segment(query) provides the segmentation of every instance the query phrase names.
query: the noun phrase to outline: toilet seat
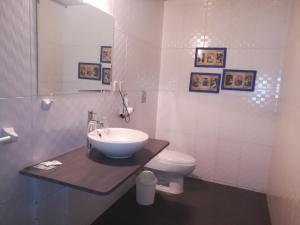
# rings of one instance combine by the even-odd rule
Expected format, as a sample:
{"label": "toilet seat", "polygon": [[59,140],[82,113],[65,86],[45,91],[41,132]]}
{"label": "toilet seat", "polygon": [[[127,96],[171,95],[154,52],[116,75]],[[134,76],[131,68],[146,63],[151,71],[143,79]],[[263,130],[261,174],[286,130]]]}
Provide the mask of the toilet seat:
{"label": "toilet seat", "polygon": [[187,165],[191,166],[195,165],[196,161],[194,157],[191,156],[184,153],[173,151],[167,150],[163,150],[158,156],[159,160],[163,163],[167,163],[179,165]]}
{"label": "toilet seat", "polygon": [[196,165],[196,161],[195,158],[187,154],[175,151],[167,150],[165,150],[161,152],[149,162],[145,165],[145,167],[156,170],[161,171],[172,173],[174,175],[184,175],[188,174],[192,171],[193,171]]}

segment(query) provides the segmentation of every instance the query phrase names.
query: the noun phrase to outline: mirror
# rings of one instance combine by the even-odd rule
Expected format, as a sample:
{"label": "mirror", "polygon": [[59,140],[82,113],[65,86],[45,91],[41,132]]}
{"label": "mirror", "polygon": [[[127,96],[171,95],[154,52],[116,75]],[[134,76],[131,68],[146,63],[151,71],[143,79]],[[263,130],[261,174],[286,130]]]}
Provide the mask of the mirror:
{"label": "mirror", "polygon": [[88,0],[39,0],[37,4],[37,24],[38,46],[38,95],[45,95],[67,93],[74,93],[84,91],[91,91],[110,90],[111,86],[110,84],[112,71],[111,63],[114,29],[114,20],[112,16],[91,5],[84,3]]}

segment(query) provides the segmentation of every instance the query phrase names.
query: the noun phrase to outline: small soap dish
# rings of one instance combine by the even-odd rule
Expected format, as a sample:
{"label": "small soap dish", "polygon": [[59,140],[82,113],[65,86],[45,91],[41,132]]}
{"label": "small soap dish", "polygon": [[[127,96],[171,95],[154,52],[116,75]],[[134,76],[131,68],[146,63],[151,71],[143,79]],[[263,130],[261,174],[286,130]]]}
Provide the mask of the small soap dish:
{"label": "small soap dish", "polygon": [[43,100],[42,98],[41,104],[41,108],[44,110],[49,110],[50,109],[53,102],[53,100],[49,98],[44,98]]}

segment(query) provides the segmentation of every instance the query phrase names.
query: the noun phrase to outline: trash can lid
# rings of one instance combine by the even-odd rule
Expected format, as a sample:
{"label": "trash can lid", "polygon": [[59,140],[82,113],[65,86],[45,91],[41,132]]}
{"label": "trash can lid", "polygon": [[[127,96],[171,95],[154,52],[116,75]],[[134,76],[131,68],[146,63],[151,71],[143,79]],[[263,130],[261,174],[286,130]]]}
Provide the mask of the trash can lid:
{"label": "trash can lid", "polygon": [[145,185],[152,185],[157,183],[157,179],[154,174],[154,173],[148,170],[146,170],[142,172],[137,176],[136,181],[136,182],[141,183]]}

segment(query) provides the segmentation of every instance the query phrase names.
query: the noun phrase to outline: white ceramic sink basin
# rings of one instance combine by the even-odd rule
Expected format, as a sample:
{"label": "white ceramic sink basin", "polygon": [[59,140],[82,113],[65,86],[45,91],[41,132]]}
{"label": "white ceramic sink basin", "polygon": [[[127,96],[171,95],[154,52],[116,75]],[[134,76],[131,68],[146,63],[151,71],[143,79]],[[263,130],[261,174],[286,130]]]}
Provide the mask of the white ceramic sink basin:
{"label": "white ceramic sink basin", "polygon": [[108,157],[113,158],[128,158],[132,156],[136,152],[142,149],[147,141],[149,137],[147,134],[141,131],[131,129],[119,128],[106,128],[104,129],[99,129],[88,133],[88,138],[90,143],[92,147],[96,149]]}

